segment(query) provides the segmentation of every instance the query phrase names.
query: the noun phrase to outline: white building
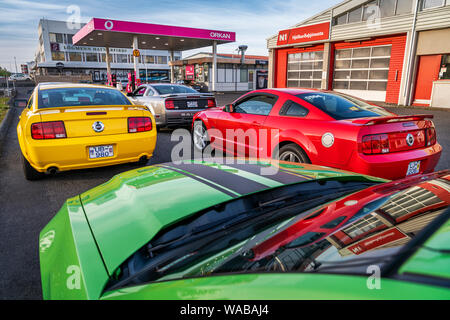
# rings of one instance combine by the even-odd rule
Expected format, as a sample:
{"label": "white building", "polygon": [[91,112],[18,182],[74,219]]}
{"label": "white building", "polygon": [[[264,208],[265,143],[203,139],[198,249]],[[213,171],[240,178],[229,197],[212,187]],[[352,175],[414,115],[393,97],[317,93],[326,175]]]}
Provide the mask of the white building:
{"label": "white building", "polygon": [[[38,28],[39,38],[39,43],[35,58],[35,63],[33,67],[35,73],[41,75],[55,75],[59,74],[66,75],[91,74],[93,82],[105,82],[107,78],[105,55],[105,48],[99,47],[73,46],[72,41],[72,37],[79,29],[69,29],[65,21],[59,21],[40,19]],[[139,66],[140,72],[139,78],[143,81],[156,82],[165,81],[169,81],[170,73],[170,68],[168,64],[170,57],[169,51],[165,50],[140,50]],[[118,80],[124,82],[128,81],[127,74],[134,71],[132,48],[110,48],[112,59],[111,66],[113,74],[116,74]],[[174,52],[174,60],[181,60],[181,52]],[[80,29],[84,26],[82,23]]]}

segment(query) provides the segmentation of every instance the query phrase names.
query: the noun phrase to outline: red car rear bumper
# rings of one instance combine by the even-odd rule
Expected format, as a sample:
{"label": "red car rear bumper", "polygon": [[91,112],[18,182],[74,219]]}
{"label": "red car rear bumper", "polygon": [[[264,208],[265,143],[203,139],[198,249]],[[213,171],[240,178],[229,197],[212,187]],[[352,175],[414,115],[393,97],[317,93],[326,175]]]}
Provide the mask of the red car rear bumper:
{"label": "red car rear bumper", "polygon": [[433,172],[440,158],[442,151],[442,147],[437,142],[435,145],[422,149],[393,153],[382,155],[366,155],[354,152],[350,161],[345,169],[351,171],[365,174],[392,180],[404,178],[406,175],[409,163],[413,161],[421,161],[419,174]]}

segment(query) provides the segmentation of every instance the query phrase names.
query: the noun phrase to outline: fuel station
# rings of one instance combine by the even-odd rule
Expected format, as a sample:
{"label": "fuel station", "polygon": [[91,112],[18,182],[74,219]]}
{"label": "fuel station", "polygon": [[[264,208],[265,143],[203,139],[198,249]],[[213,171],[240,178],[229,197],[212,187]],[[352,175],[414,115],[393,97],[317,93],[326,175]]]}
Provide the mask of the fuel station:
{"label": "fuel station", "polygon": [[[212,67],[212,91],[216,91],[217,45],[235,42],[236,38],[235,32],[173,26],[137,22],[133,22],[98,18],[93,18],[73,36],[73,44],[79,46],[96,46],[105,48],[106,61],[108,78],[108,84],[114,85],[114,81],[111,71],[111,64],[110,47],[119,48],[133,48],[134,74],[129,75],[129,90],[133,88],[140,83],[138,62],[139,56],[139,49],[169,50],[170,54],[170,60],[173,61],[175,51],[182,51],[196,49],[204,47],[211,46],[213,58]],[[170,77],[172,83],[174,80],[174,68],[171,64]]]}

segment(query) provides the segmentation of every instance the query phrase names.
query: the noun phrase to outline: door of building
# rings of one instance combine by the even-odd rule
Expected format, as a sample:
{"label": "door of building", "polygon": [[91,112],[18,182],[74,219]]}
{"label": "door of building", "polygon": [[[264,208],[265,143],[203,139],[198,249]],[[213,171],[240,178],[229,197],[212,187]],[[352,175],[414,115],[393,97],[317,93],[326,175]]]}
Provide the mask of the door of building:
{"label": "door of building", "polygon": [[439,78],[440,65],[442,57],[441,55],[424,55],[419,58],[418,70],[416,78],[415,92],[413,105],[422,105],[429,106],[431,102],[431,98],[433,83],[435,81]]}

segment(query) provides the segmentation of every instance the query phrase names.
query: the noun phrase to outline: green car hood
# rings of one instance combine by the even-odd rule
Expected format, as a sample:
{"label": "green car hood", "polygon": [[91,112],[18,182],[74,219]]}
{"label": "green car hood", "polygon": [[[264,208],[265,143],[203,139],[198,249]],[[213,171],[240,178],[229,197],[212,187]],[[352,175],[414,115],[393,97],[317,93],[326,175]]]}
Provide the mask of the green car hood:
{"label": "green car hood", "polygon": [[[209,162],[191,161],[177,165],[170,163],[146,167],[119,174],[106,183],[83,193],[80,197],[87,219],[109,274],[113,274],[117,267],[131,255],[148,242],[162,229],[201,210],[244,195],[288,184],[323,178],[356,176],[376,181],[385,182],[386,180],[367,177],[335,169],[310,165],[297,165],[267,162],[221,165]],[[261,168],[269,169],[278,167],[278,172],[273,175],[260,176]]]}

